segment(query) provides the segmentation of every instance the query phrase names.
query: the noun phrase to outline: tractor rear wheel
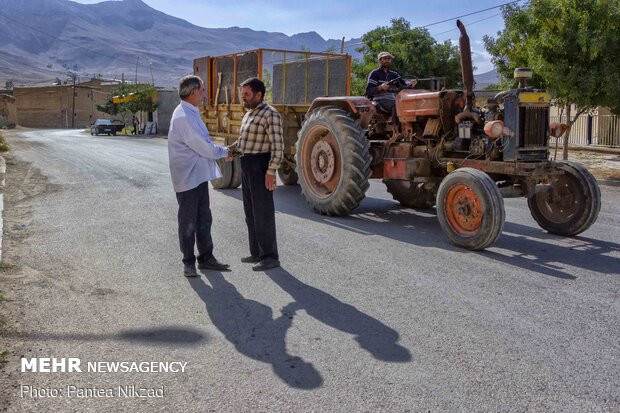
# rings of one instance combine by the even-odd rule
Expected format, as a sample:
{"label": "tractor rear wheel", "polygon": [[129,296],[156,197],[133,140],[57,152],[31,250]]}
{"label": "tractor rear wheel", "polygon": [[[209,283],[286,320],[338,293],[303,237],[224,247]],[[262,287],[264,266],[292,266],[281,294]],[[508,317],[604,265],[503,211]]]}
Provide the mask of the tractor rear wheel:
{"label": "tractor rear wheel", "polygon": [[576,235],[588,229],[597,219],[601,206],[601,194],[596,180],[584,166],[578,163],[569,161],[562,161],[560,168],[566,173],[552,177],[550,190],[537,193],[527,200],[532,216],[541,227],[551,233],[566,236]]}
{"label": "tractor rear wheel", "polygon": [[303,195],[314,210],[324,215],[347,215],[360,204],[369,185],[370,165],[369,145],[359,121],[354,120],[345,110],[327,105],[314,110],[307,118],[298,134],[298,140],[296,148],[297,166],[296,170]]}
{"label": "tractor rear wheel", "polygon": [[434,192],[425,188],[423,183],[416,183],[407,181],[395,180],[384,180],[388,191],[396,201],[398,201],[403,206],[416,209],[425,209],[432,208],[435,204],[436,200]]}
{"label": "tractor rear wheel", "polygon": [[286,185],[296,185],[298,182],[298,176],[294,168],[289,165],[285,160],[278,170],[278,175],[285,186]]}
{"label": "tractor rear wheel", "polygon": [[228,161],[224,158],[219,158],[216,162],[221,171],[223,176],[221,178],[211,181],[213,188],[218,189],[234,189],[239,187],[241,183],[241,172],[240,159],[236,156],[233,161]]}
{"label": "tractor rear wheel", "polygon": [[440,184],[437,196],[437,214],[441,227],[448,237],[455,245],[472,250],[481,250],[493,244],[501,234],[505,219],[505,213],[502,195],[494,181],[485,173],[479,170],[471,168],[461,168],[447,175]]}

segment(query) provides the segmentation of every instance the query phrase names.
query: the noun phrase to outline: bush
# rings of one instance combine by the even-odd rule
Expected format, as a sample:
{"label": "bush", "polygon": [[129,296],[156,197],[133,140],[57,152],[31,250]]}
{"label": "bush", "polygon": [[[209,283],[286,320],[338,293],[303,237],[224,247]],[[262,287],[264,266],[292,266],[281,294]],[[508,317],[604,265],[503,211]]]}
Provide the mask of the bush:
{"label": "bush", "polygon": [[7,144],[4,137],[1,132],[0,135],[0,152],[5,152],[9,150],[10,148],[8,144],[8,142]]}

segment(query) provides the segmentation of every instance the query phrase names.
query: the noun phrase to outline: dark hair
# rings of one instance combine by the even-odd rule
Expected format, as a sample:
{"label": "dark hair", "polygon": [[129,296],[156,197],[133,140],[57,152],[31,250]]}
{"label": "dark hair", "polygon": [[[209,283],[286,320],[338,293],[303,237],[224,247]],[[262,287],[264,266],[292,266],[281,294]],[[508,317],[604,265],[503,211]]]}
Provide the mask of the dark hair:
{"label": "dark hair", "polygon": [[263,98],[265,97],[266,89],[264,83],[259,79],[254,77],[246,80],[241,83],[241,87],[248,86],[250,87],[253,92],[254,93],[261,92]]}
{"label": "dark hair", "polygon": [[200,89],[202,81],[200,77],[193,75],[189,75],[184,77],[180,80],[179,87],[179,98],[183,99],[187,98],[191,93],[194,89]]}

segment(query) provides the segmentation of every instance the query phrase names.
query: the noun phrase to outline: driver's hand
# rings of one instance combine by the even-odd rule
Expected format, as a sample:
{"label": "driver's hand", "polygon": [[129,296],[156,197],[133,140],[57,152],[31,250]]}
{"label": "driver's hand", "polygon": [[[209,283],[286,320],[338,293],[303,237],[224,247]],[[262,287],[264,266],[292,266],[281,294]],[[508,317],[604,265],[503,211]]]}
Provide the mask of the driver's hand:
{"label": "driver's hand", "polygon": [[388,90],[390,87],[389,83],[384,83],[378,86],[378,88],[379,90],[384,91]]}

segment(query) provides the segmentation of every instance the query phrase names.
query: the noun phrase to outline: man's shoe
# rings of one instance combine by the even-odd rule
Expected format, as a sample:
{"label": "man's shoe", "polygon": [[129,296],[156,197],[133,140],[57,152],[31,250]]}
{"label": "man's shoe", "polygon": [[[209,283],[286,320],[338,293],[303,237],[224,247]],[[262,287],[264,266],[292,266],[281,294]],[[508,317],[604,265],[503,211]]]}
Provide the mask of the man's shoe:
{"label": "man's shoe", "polygon": [[219,271],[228,270],[230,266],[230,265],[219,262],[218,260],[214,258],[212,259],[198,264],[198,269],[204,269],[221,270]]}
{"label": "man's shoe", "polygon": [[241,258],[241,262],[244,263],[258,263],[261,261],[259,257],[253,256],[249,256],[247,257]]}
{"label": "man's shoe", "polygon": [[263,260],[261,260],[259,264],[252,267],[253,271],[263,271],[271,269],[278,267],[280,267],[280,263],[278,260],[271,258],[267,258]]}
{"label": "man's shoe", "polygon": [[191,265],[184,265],[184,275],[187,277],[195,277],[199,275],[196,270],[195,266],[193,264]]}

